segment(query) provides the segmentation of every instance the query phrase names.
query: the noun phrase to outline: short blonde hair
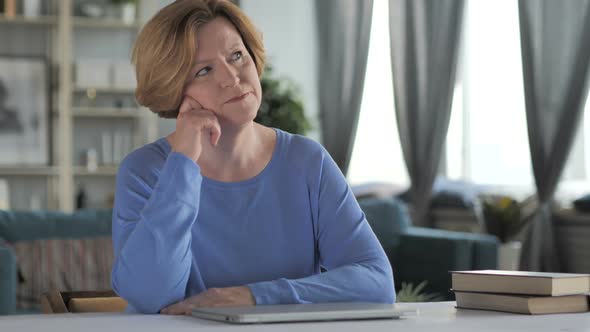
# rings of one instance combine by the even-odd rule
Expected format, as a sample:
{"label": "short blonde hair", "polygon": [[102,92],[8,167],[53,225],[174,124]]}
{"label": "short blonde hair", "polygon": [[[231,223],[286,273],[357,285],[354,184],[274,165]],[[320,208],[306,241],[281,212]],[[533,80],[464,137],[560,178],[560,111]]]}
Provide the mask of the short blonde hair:
{"label": "short blonde hair", "polygon": [[135,67],[137,82],[135,95],[139,104],[148,108],[153,112],[164,118],[176,118],[178,114],[178,109],[182,101],[184,88],[195,59],[196,54],[197,32],[199,28],[218,17],[223,17],[230,21],[239,33],[247,49],[254,61],[259,77],[261,77],[265,62],[265,54],[261,35],[256,29],[248,17],[235,5],[227,0],[178,0],[160,10],[153,18],[148,21],[139,34],[132,53],[132,61]]}

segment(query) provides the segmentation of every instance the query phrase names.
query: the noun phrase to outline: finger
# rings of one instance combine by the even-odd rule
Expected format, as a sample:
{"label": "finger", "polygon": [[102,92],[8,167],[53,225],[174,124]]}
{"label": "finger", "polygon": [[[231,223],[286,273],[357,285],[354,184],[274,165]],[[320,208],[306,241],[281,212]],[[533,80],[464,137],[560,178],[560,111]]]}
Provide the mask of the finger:
{"label": "finger", "polygon": [[165,308],[160,311],[160,313],[168,315],[182,315],[186,313],[187,311],[189,312],[191,311],[190,307],[186,302],[182,301],[177,303],[176,303]]}
{"label": "finger", "polygon": [[185,97],[182,102],[179,108],[179,114],[182,114],[187,112],[191,110],[192,107],[187,99]]}
{"label": "finger", "polygon": [[201,120],[202,125],[203,133],[208,133],[211,145],[215,146],[217,145],[221,135],[221,128],[217,117],[213,111],[202,109],[199,113]]}
{"label": "finger", "polygon": [[180,305],[176,307],[172,313],[172,315],[189,315],[193,313],[193,308],[196,306],[191,303],[189,303],[185,301],[183,301]]}
{"label": "finger", "polygon": [[165,307],[165,308],[160,310],[160,314],[171,315],[172,315],[173,310],[172,312],[171,308],[172,310],[172,306],[167,306],[169,307]]}
{"label": "finger", "polygon": [[211,143],[213,146],[217,146],[218,143],[221,135],[221,128],[219,123],[217,119],[217,117],[215,117],[215,119],[211,128],[210,129],[210,137]]}
{"label": "finger", "polygon": [[179,109],[180,114],[188,112],[194,109],[197,110],[202,109],[202,107],[196,100],[189,96],[185,96],[183,100]]}
{"label": "finger", "polygon": [[193,109],[198,110],[203,109],[203,106],[195,99],[190,96],[186,95],[185,97],[188,101],[188,102]]}
{"label": "finger", "polygon": [[162,313],[168,315],[178,315],[178,314],[183,311],[181,310],[184,305],[184,301],[179,301],[181,302],[178,302],[168,306],[160,311]]}

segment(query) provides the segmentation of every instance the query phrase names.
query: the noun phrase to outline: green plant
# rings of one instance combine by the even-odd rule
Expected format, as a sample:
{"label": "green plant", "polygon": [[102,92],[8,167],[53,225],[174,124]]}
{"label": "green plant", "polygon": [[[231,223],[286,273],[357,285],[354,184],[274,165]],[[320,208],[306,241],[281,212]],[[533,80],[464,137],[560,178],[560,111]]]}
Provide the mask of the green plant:
{"label": "green plant", "polygon": [[497,196],[492,195],[482,198],[484,218],[487,232],[498,237],[500,241],[504,243],[509,241],[525,226],[529,219],[523,215],[522,206],[515,200],[507,196]]}
{"label": "green plant", "polygon": [[436,293],[424,293],[422,292],[426,285],[427,285],[427,281],[423,281],[416,286],[411,283],[402,282],[402,286],[400,290],[396,296],[396,302],[425,302],[440,301],[444,299]]}
{"label": "green plant", "polygon": [[290,80],[285,78],[277,78],[273,77],[273,69],[268,64],[261,78],[262,94],[262,99],[260,108],[256,117],[255,121],[263,125],[280,129],[291,133],[304,135],[311,127],[305,115],[304,108],[300,95],[298,87]]}

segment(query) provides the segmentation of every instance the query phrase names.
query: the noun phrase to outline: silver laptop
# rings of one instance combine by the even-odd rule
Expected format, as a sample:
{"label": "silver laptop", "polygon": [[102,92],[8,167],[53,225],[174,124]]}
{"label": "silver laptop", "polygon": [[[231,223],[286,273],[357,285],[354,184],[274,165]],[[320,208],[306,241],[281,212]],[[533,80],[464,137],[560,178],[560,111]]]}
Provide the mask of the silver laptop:
{"label": "silver laptop", "polygon": [[388,304],[368,303],[323,303],[321,304],[300,304],[278,305],[267,305],[240,307],[206,307],[193,309],[192,316],[200,318],[233,323],[267,323],[312,321],[337,320],[393,319],[417,313],[415,309],[405,307],[401,308],[395,305]]}

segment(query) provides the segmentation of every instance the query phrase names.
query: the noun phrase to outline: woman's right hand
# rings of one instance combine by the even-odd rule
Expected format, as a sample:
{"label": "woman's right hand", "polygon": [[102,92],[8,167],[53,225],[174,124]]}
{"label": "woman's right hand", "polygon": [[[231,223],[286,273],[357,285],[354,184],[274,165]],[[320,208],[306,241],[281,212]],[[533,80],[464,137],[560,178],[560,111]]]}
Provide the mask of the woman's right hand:
{"label": "woman's right hand", "polygon": [[204,109],[197,101],[186,95],[180,107],[176,123],[176,130],[174,135],[174,139],[171,145],[174,152],[180,152],[197,163],[203,149],[203,144],[209,143],[213,146],[216,146],[221,135],[221,129],[217,117],[211,110]]}

